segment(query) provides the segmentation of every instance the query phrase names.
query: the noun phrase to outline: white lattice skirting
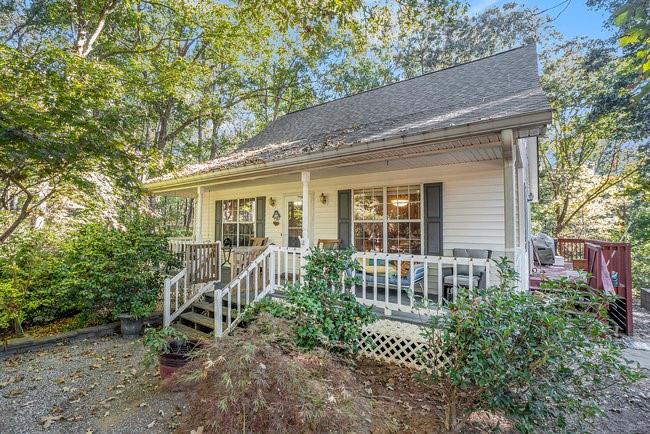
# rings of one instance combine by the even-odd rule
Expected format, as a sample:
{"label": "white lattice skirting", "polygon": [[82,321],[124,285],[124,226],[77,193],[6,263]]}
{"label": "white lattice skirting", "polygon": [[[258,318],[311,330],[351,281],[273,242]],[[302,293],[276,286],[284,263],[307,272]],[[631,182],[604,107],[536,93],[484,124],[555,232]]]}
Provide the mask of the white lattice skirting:
{"label": "white lattice skirting", "polygon": [[414,369],[428,368],[437,371],[444,370],[448,361],[448,357],[436,348],[427,348],[427,343],[423,333],[423,327],[391,320],[381,319],[367,326],[364,330],[360,353],[364,355],[384,362],[393,363]]}

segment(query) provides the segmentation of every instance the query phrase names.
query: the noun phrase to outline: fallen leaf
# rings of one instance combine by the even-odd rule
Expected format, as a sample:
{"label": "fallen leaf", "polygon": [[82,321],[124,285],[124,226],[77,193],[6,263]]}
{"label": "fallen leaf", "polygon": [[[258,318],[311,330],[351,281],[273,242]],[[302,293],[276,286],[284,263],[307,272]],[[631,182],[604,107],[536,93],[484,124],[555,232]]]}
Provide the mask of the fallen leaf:
{"label": "fallen leaf", "polygon": [[101,365],[99,364],[93,364],[89,367],[92,369],[100,369],[101,367]]}
{"label": "fallen leaf", "polygon": [[147,428],[153,428],[155,424],[155,420],[153,421],[147,425]]}
{"label": "fallen leaf", "polygon": [[60,415],[58,416],[47,416],[41,417],[40,422],[43,426],[46,429],[50,427],[54,421],[56,421],[60,420],[64,417]]}
{"label": "fallen leaf", "polygon": [[103,417],[107,417],[110,413],[110,411],[108,410],[104,413]]}
{"label": "fallen leaf", "polygon": [[57,384],[63,384],[65,383],[65,379],[64,377],[60,377],[55,380]]}

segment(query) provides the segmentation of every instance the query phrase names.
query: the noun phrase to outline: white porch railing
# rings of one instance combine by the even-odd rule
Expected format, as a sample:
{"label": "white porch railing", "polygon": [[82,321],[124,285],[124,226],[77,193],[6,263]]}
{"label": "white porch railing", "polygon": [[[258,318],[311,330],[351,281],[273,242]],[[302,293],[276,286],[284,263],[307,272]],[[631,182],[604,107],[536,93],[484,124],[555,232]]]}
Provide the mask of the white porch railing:
{"label": "white porch railing", "polygon": [[[483,287],[490,284],[490,259],[359,252],[352,255],[360,264],[360,270],[355,272],[360,283],[346,288],[364,305],[382,308],[388,316],[392,311],[433,314],[448,303],[456,300],[459,292],[464,288]],[[186,269],[165,282],[165,295],[164,324],[168,325],[206,293],[213,291],[214,315],[214,336],[219,337],[232,331],[242,319],[247,308],[273,292],[289,284],[300,282],[305,254],[303,248],[292,248],[270,245],[223,288],[219,288],[217,279],[188,288],[184,283]]]}
{"label": "white porch railing", "polygon": [[413,313],[432,312],[457,299],[459,291],[465,288],[485,287],[490,281],[490,259],[473,258],[363,252],[359,252],[352,255],[360,262],[361,270],[356,273],[362,283],[348,289],[356,294],[357,301],[363,304],[384,309],[388,316],[392,310]]}

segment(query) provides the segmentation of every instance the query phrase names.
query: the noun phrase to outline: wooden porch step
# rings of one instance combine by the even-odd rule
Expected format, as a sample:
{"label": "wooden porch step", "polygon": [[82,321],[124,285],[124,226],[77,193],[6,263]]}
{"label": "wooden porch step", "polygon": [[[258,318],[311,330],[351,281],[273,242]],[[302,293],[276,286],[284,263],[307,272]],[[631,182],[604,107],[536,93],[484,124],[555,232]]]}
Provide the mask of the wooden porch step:
{"label": "wooden porch step", "polygon": [[210,340],[210,335],[199,330],[194,329],[190,327],[180,323],[175,323],[171,326],[185,335],[190,339],[195,340]]}
{"label": "wooden porch step", "polygon": [[193,308],[197,308],[201,310],[210,312],[214,313],[214,303],[210,302],[195,302],[191,305]]}
{"label": "wooden porch step", "polygon": [[182,314],[179,317],[185,320],[202,326],[209,329],[214,329],[214,319],[198,313],[192,312],[186,312]]}

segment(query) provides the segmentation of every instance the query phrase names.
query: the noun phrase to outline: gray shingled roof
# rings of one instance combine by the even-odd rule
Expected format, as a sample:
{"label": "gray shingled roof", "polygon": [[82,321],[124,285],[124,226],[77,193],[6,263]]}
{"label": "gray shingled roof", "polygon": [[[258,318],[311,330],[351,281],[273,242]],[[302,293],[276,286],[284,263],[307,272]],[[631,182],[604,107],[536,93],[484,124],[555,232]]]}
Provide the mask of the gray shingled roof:
{"label": "gray shingled roof", "polygon": [[176,173],[156,179],[161,180],[187,176],[223,169],[274,161],[305,154],[333,149],[361,142],[369,142],[436,130],[448,127],[548,110],[550,106],[540,87],[535,46],[528,45],[474,61],[398,82],[287,114],[279,118],[233,153],[204,163],[187,167]]}

